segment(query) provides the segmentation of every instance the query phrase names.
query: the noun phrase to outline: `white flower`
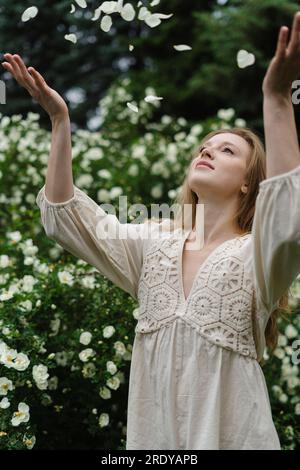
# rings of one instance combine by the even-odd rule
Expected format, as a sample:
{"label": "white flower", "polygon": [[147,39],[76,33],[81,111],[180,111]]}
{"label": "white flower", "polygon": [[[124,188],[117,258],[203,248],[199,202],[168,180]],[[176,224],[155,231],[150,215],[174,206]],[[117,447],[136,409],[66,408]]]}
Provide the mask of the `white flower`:
{"label": "white flower", "polygon": [[109,423],[109,415],[106,413],[102,413],[99,418],[99,425],[101,428],[107,426]]}
{"label": "white flower", "polygon": [[228,121],[234,116],[235,112],[236,111],[232,108],[227,108],[229,109],[220,109],[217,114],[218,117],[223,120]]}
{"label": "white flower", "polygon": [[157,199],[161,197],[163,193],[162,184],[160,183],[156,185],[151,189],[151,196]]}
{"label": "white flower", "polygon": [[105,387],[101,387],[100,390],[99,394],[101,398],[106,399],[110,399],[111,397],[111,392],[108,388],[104,386]]}
{"label": "white flower", "polygon": [[109,338],[115,333],[115,329],[114,327],[110,325],[111,326],[106,326],[103,330],[103,337],[108,338]]}
{"label": "white flower", "polygon": [[86,332],[81,333],[80,337],[79,342],[84,345],[88,345],[91,341],[92,337],[92,335],[91,333],[86,331]]}
{"label": "white flower", "polygon": [[196,136],[197,136],[203,132],[203,126],[201,124],[197,124],[193,126],[192,127],[190,130],[190,134]]}
{"label": "white flower", "polygon": [[19,308],[21,308],[21,310],[31,311],[32,309],[32,302],[29,300],[25,300],[27,301],[20,302],[18,305]]}
{"label": "white flower", "polygon": [[48,389],[51,390],[56,390],[58,386],[58,377],[56,376],[51,377],[48,381]]}
{"label": "white flower", "polygon": [[2,295],[1,293],[0,296],[0,301],[4,301],[9,300],[13,297],[13,293],[8,291],[3,291]]}
{"label": "white flower", "polygon": [[2,352],[0,358],[1,362],[8,368],[13,368],[14,366],[14,361],[17,356],[17,352],[18,351],[7,348],[5,348]]}
{"label": "white flower", "polygon": [[30,363],[30,361],[27,355],[22,353],[18,353],[14,361],[14,368],[19,371],[22,371],[26,370]]}
{"label": "white flower", "polygon": [[246,121],[244,119],[238,118],[234,121],[234,125],[237,127],[246,127]]}
{"label": "white flower", "polygon": [[111,172],[109,170],[105,169],[102,169],[97,172],[97,175],[102,178],[109,179],[111,178]]}
{"label": "white flower", "polygon": [[288,400],[288,396],[284,393],[282,393],[279,397],[279,401],[283,403],[286,403]]}
{"label": "white flower", "polygon": [[116,354],[123,356],[126,352],[126,348],[123,342],[119,341],[117,341],[114,343],[114,347],[116,351]]}
{"label": "white flower", "polygon": [[128,169],[128,174],[131,176],[137,176],[139,172],[139,168],[137,164],[131,164],[129,168]]}
{"label": "white flower", "polygon": [[291,324],[289,324],[285,329],[285,335],[289,338],[294,338],[298,336],[298,332],[296,328]]}
{"label": "white flower", "polygon": [[117,197],[123,193],[123,188],[118,186],[114,186],[116,187],[111,188],[110,192],[110,196],[112,199]]}
{"label": "white flower", "polygon": [[138,307],[134,309],[132,313],[133,313],[133,317],[136,319],[140,318],[139,317],[139,309]]}
{"label": "white flower", "polygon": [[116,364],[112,361],[107,361],[106,366],[108,372],[113,375],[114,374],[116,373],[118,369],[117,368]]}
{"label": "white flower", "polygon": [[94,350],[90,348],[88,348],[83,350],[79,353],[79,357],[82,362],[86,362],[88,361],[90,357],[92,357],[96,354]]}
{"label": "white flower", "polygon": [[7,237],[11,240],[12,244],[15,244],[19,242],[22,238],[22,236],[20,232],[19,231],[15,231],[13,232],[9,232],[7,233]]}
{"label": "white flower", "polygon": [[23,442],[27,448],[27,449],[31,450],[34,446],[36,442],[36,438],[35,436],[31,436],[27,437],[28,436],[24,435],[23,440]]}
{"label": "white flower", "polygon": [[119,388],[120,384],[120,379],[117,377],[115,376],[110,378],[106,381],[106,385],[111,388],[111,389],[116,390]]}
{"label": "white flower", "polygon": [[10,264],[10,260],[8,256],[6,255],[0,255],[0,266],[1,268],[5,268],[9,266]]}
{"label": "white flower", "polygon": [[10,407],[10,403],[8,399],[6,397],[4,398],[0,401],[0,408],[2,409],[6,409]]}
{"label": "white flower", "polygon": [[61,271],[58,273],[58,277],[60,281],[62,284],[66,284],[70,286],[72,286],[74,282],[74,280],[73,275],[66,271]]}
{"label": "white flower", "polygon": [[33,276],[29,275],[25,275],[22,280],[23,285],[22,287],[23,291],[28,292],[32,292],[33,288],[33,287],[38,281]]}
{"label": "white flower", "polygon": [[278,348],[278,346],[274,351],[274,355],[280,359],[282,359],[285,355],[285,353],[283,349],[282,348]]}
{"label": "white flower", "polygon": [[18,426],[22,423],[28,422],[30,418],[29,410],[29,406],[26,403],[20,402],[18,406],[18,411],[16,412],[14,412],[11,422],[13,426]]}
{"label": "white flower", "polygon": [[5,377],[1,377],[0,380],[0,396],[6,396],[8,392],[9,391],[13,390],[13,384],[11,380],[10,380]]}
{"label": "white flower", "polygon": [[33,378],[36,383],[37,387],[41,390],[45,390],[47,388],[48,384],[48,380],[49,375],[47,366],[41,364],[36,366],[34,366],[32,370],[32,372]]}
{"label": "white flower", "polygon": [[62,366],[64,366],[63,367],[67,365],[68,357],[66,352],[64,351],[60,351],[62,352],[57,352],[55,355],[55,357],[57,365]]}
{"label": "white flower", "polygon": [[295,407],[295,413],[296,415],[300,415],[300,403],[297,403]]}

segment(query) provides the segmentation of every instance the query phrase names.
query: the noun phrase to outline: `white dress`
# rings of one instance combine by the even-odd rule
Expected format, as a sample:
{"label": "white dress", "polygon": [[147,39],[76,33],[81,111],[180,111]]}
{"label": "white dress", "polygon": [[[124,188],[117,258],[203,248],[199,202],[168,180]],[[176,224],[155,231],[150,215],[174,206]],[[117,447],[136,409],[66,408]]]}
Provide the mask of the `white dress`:
{"label": "white dress", "polygon": [[[300,272],[300,166],[293,170],[260,182],[252,233],[226,241],[217,247],[200,266],[187,299],[184,295],[182,279],[182,251],[189,231],[168,233],[157,238],[159,224],[120,224],[116,216],[106,214],[92,199],[75,186],[73,198],[61,203],[50,203],[45,196],[45,187],[40,189],[37,199],[45,232],[71,253],[96,267],[99,272],[139,301],[139,314],[133,346],[129,385],[126,449],[170,450],[239,449],[280,449],[280,442],[273,422],[266,383],[259,361],[263,355],[265,344],[264,330],[271,312],[278,306],[278,300]],[[114,228],[121,235],[106,237],[107,230],[112,233]]]}

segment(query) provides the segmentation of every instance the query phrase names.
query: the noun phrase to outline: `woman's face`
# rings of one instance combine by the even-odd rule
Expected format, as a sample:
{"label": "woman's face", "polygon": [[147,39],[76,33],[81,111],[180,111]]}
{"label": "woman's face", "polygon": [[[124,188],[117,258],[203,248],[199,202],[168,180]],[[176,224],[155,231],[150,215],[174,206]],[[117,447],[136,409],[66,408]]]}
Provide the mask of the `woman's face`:
{"label": "woman's face", "polygon": [[[220,196],[227,199],[238,196],[242,187],[246,190],[246,183],[245,176],[248,162],[251,150],[250,146],[245,139],[237,135],[228,132],[224,132],[213,136],[200,147],[199,155],[194,158],[189,169],[188,182],[191,189],[197,194],[201,196],[207,197],[212,194]],[[209,163],[213,169],[203,165],[197,166],[202,161]]]}

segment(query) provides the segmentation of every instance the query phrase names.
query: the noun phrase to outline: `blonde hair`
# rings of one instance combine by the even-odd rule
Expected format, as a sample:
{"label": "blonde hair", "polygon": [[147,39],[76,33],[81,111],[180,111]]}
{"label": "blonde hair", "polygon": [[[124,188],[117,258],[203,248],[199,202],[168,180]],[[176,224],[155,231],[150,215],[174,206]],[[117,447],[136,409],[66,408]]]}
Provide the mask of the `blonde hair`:
{"label": "blonde hair", "polygon": [[[197,148],[192,154],[192,158],[187,168],[186,174],[180,191],[175,199],[175,206],[180,209],[175,211],[175,217],[169,225],[171,230],[178,228],[186,229],[183,214],[185,204],[192,204],[192,227],[195,227],[196,215],[196,210],[198,199],[197,195],[190,187],[188,183],[188,176],[191,165],[193,161],[199,154],[199,148],[209,139],[215,135],[222,133],[231,133],[239,136],[245,139],[249,144],[251,149],[250,158],[247,166],[246,177],[248,188],[247,194],[240,191],[239,196],[239,205],[237,213],[235,215],[234,222],[241,235],[251,232],[254,217],[256,200],[259,190],[259,183],[266,178],[266,155],[264,147],[260,138],[257,134],[247,127],[235,127],[228,129],[221,129],[208,133],[197,146]],[[277,322],[279,317],[287,319],[286,314],[290,313],[289,300],[290,290],[288,289],[279,299],[278,308],[273,311],[270,316],[265,329],[265,335],[266,345],[272,354],[277,345],[279,333]],[[153,217],[151,220],[159,220]]]}

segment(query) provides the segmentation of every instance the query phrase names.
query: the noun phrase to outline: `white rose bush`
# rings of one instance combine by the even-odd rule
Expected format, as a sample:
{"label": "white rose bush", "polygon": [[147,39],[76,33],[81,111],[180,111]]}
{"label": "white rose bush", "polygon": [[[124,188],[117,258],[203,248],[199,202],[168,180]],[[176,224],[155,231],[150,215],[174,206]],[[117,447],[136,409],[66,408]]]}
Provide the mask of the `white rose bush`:
{"label": "white rose bush", "polygon": [[[126,435],[128,381],[134,330],[138,316],[138,305],[130,296],[114,285],[88,264],[75,258],[46,236],[40,221],[40,214],[35,199],[44,182],[51,139],[50,133],[39,126],[39,115],[29,112],[26,119],[19,115],[0,117],[0,263],[0,449],[125,449]],[[215,118],[199,123],[189,123],[184,117],[176,118],[166,115],[157,120],[154,113],[162,105],[159,99],[144,100],[146,96],[156,97],[155,90],[149,87],[141,97],[132,96],[130,79],[119,79],[99,104],[102,120],[101,131],[76,130],[72,135],[72,148],[74,183],[100,204],[108,202],[118,207],[118,195],[128,196],[128,204],[143,203],[150,209],[151,203],[173,203],[192,153],[203,135],[219,127],[245,126],[243,119],[236,117],[233,109],[221,110]],[[275,421],[283,448],[300,449],[300,377],[294,345],[300,333],[299,301],[300,297],[300,279],[293,284],[293,313],[288,320],[279,322],[280,333],[278,346],[271,357],[266,350],[264,367]],[[128,107],[127,103],[133,104],[139,112]]]}

